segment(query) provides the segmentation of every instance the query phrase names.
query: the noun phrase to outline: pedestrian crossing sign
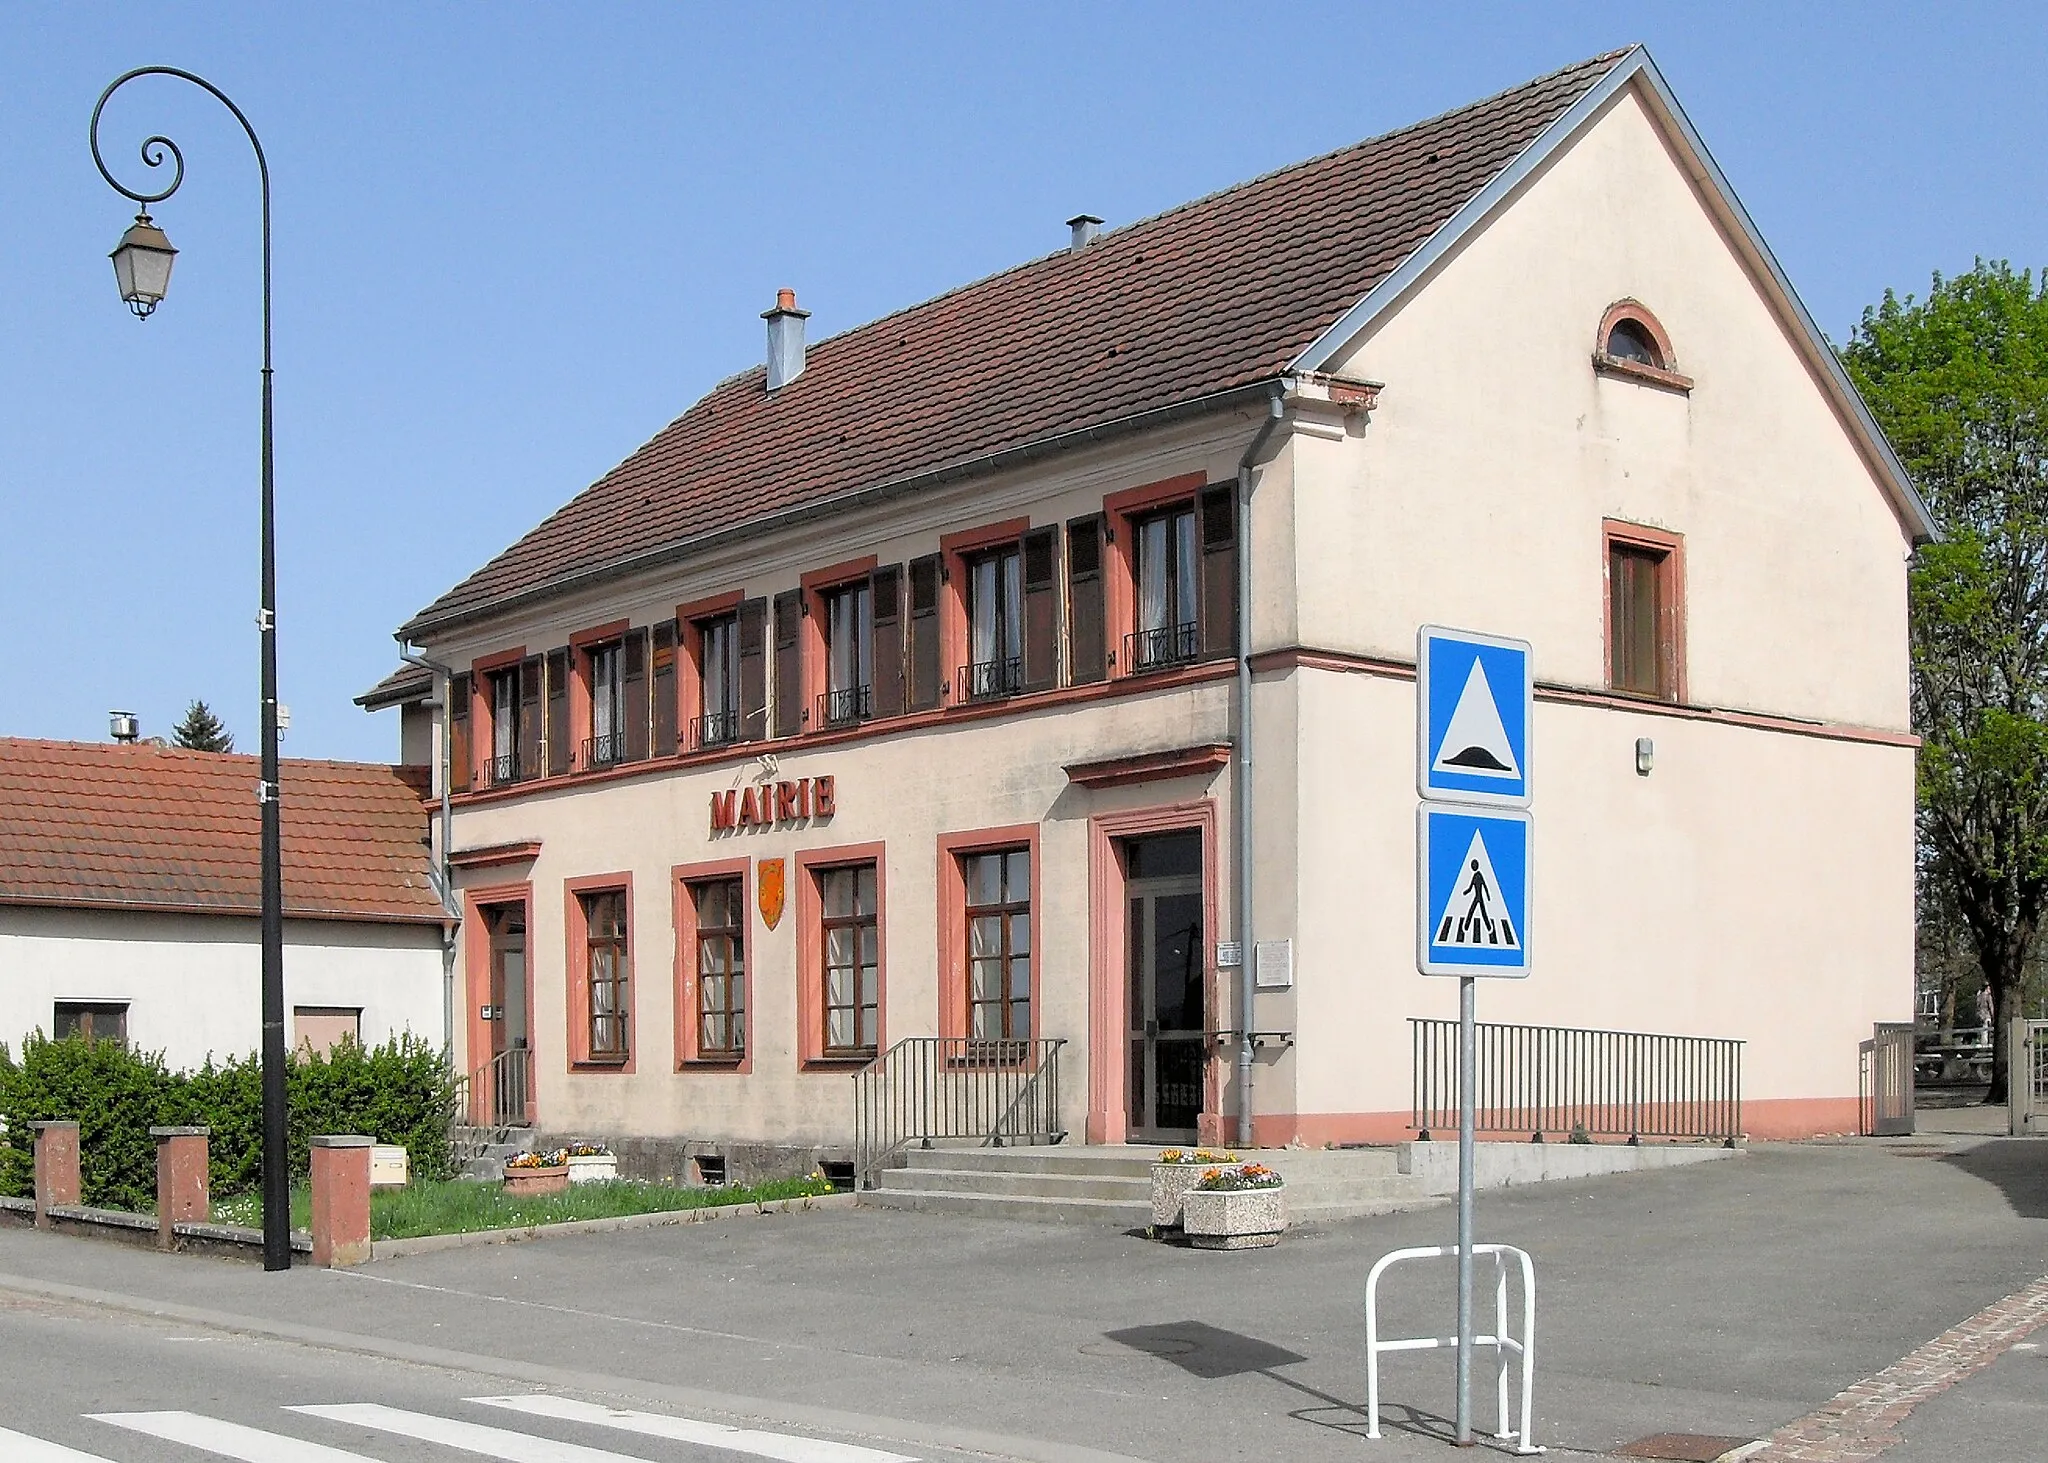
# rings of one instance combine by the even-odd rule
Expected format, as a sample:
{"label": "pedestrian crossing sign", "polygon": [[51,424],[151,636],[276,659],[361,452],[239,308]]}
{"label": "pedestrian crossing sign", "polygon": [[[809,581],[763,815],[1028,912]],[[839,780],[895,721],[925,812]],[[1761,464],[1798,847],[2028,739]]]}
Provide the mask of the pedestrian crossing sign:
{"label": "pedestrian crossing sign", "polygon": [[1425,625],[1418,632],[1418,791],[1424,799],[1525,806],[1531,801],[1529,730],[1534,707],[1530,647],[1527,642]]}
{"label": "pedestrian crossing sign", "polygon": [[1531,883],[1532,819],[1520,810],[1484,810],[1425,804],[1418,811],[1419,968],[1423,974],[1525,977],[1529,972],[1529,913]]}

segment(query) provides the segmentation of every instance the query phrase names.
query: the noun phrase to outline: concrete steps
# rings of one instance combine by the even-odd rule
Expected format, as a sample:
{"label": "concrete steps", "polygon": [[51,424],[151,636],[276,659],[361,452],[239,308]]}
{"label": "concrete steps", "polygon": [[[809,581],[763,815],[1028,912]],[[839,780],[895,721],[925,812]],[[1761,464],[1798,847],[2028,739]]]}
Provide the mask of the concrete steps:
{"label": "concrete steps", "polygon": [[454,1131],[454,1147],[461,1160],[456,1177],[486,1182],[502,1180],[504,1161],[527,1149],[532,1137],[532,1129],[495,1130],[458,1127]]}
{"label": "concrete steps", "polygon": [[[1150,1168],[1157,1149],[1150,1146],[1059,1146],[1009,1149],[944,1147],[907,1150],[902,1167],[885,1170],[858,1199],[863,1207],[1059,1223],[1113,1224],[1133,1228],[1151,1224]],[[1442,1202],[1427,1195],[1420,1180],[1400,1172],[1397,1154],[1391,1149],[1336,1151],[1276,1150],[1245,1151],[1240,1157],[1265,1163],[1280,1172],[1286,1181],[1291,1222],[1305,1223],[1383,1213]]]}

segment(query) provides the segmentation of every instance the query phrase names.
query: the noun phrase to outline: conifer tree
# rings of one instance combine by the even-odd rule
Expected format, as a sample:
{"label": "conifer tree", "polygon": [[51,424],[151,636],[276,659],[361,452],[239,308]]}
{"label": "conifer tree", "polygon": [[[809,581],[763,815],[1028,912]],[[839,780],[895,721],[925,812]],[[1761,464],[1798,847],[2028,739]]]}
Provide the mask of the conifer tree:
{"label": "conifer tree", "polygon": [[203,700],[194,699],[173,731],[173,744],[180,748],[217,753],[228,753],[234,751],[234,739],[227,727],[211,710]]}

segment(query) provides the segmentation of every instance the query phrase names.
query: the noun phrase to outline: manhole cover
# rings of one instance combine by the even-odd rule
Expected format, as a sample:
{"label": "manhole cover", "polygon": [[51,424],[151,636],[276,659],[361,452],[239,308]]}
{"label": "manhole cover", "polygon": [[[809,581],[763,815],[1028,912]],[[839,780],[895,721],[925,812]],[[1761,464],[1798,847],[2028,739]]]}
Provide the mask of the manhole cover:
{"label": "manhole cover", "polygon": [[1198,1343],[1189,1339],[1160,1338],[1127,1343],[1102,1341],[1085,1344],[1078,1349],[1084,1354],[1095,1356],[1126,1356],[1136,1353],[1162,1357],[1185,1356],[1199,1349]]}
{"label": "manhole cover", "polygon": [[1755,1440],[1749,1438],[1679,1433],[1665,1433],[1642,1438],[1614,1450],[1615,1455],[1634,1458],[1664,1460],[1668,1463],[1712,1463],[1734,1449],[1743,1447]]}

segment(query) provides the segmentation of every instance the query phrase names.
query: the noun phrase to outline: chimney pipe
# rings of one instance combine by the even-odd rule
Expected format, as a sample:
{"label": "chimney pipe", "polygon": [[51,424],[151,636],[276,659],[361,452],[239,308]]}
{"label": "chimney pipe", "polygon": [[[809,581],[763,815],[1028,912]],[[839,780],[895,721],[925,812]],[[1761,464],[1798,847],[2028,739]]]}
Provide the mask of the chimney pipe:
{"label": "chimney pipe", "polygon": [[1094,241],[1103,222],[1101,218],[1084,213],[1067,220],[1071,233],[1069,253],[1081,253]]}
{"label": "chimney pipe", "polygon": [[139,718],[131,711],[113,710],[108,713],[110,721],[110,735],[115,742],[123,744],[133,744],[139,740]]}
{"label": "chimney pipe", "polygon": [[805,322],[810,312],[797,309],[794,290],[785,288],[779,290],[775,307],[761,316],[767,323],[767,390],[773,392],[793,381],[803,372],[805,361]]}

